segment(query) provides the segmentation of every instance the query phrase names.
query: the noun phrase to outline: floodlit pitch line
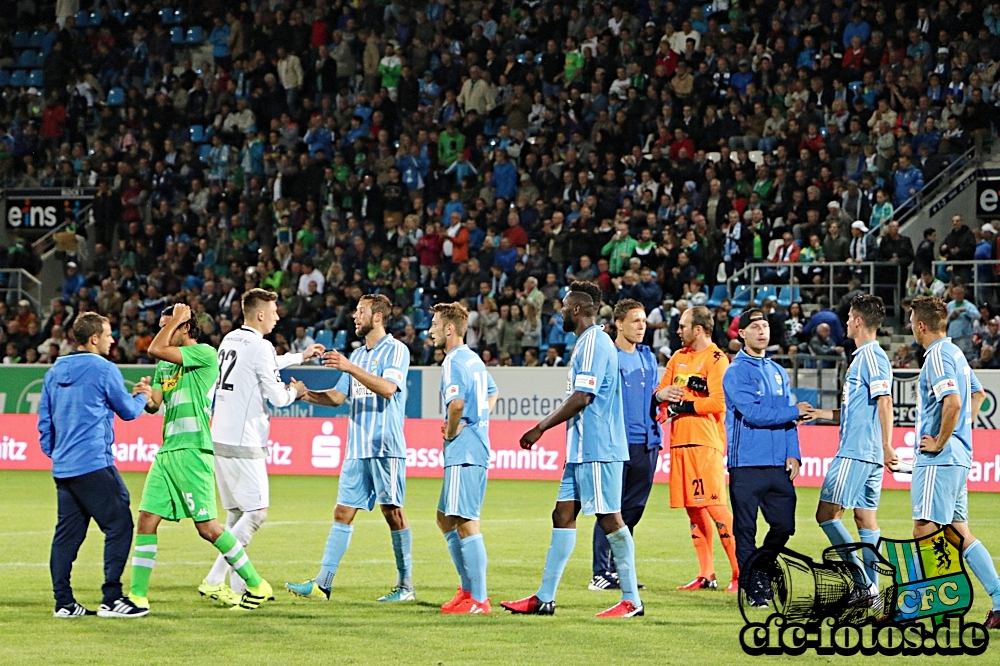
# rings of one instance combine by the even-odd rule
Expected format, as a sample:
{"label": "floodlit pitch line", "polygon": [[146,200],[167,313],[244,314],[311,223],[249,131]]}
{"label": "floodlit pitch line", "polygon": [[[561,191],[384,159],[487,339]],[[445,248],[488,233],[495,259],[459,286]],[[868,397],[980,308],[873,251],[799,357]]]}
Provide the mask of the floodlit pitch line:
{"label": "floodlit pitch line", "polygon": [[[169,566],[201,567],[212,562],[208,560],[202,561],[165,561],[157,560],[156,569]],[[0,568],[32,568],[49,567],[49,562],[0,562]],[[262,560],[261,563],[268,566],[311,565],[316,565],[318,560],[294,561],[280,561]],[[665,563],[674,564],[689,563],[691,559],[665,558],[639,558],[638,563]],[[395,559],[374,559],[360,561],[354,560],[348,564],[354,565],[395,565]],[[491,563],[510,565],[519,565],[524,564],[524,559],[490,559]],[[414,564],[430,565],[439,564],[444,560],[439,559],[413,559]],[[92,567],[96,568],[103,567],[102,563],[96,561],[89,563],[77,563],[77,566]]]}
{"label": "floodlit pitch line", "polygon": [[[489,519],[483,522],[490,524],[523,523],[524,522],[551,522],[551,517],[539,517],[537,518],[503,519]],[[318,521],[273,521],[265,522],[262,527],[277,526],[299,525],[322,524],[329,525],[333,519]],[[374,517],[370,518],[356,519],[354,524],[361,523],[383,524],[384,520]],[[411,523],[437,524],[435,519],[410,519],[408,516],[407,521]]]}

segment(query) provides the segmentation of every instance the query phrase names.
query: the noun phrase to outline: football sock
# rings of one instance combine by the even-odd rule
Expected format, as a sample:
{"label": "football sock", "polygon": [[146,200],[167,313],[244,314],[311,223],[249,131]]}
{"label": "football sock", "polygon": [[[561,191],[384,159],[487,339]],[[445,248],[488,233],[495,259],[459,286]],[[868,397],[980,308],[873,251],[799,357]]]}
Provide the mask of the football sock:
{"label": "football sock", "polygon": [[314,580],[322,589],[329,590],[342,558],[346,551],[349,544],[353,530],[353,526],[334,522],[330,530],[322,558],[320,572]]}
{"label": "football sock", "polygon": [[482,534],[476,533],[460,540],[462,555],[471,585],[471,597],[477,601],[482,602],[487,601],[487,586],[486,582],[487,560],[487,555]]}
{"label": "football sock", "polygon": [[391,535],[398,575],[397,586],[406,589],[412,589],[412,536],[409,527],[396,531],[391,531]]}
{"label": "football sock", "polygon": [[154,566],[157,553],[157,544],[158,538],[156,534],[138,534],[132,560],[131,581],[131,596],[135,597],[144,598],[148,596],[148,587],[151,574]]}
{"label": "football sock", "polygon": [[[555,593],[562,575],[575,546],[576,536],[576,529],[553,528],[550,545],[547,552],[541,585],[536,595],[540,601],[547,603],[555,600]],[[619,570],[622,564],[618,563]]]}
{"label": "football sock", "polygon": [[[217,585],[224,582],[226,574],[231,569],[224,556],[220,553],[217,557],[205,580],[211,585]],[[235,510],[227,510],[226,528],[230,530],[241,542],[245,546],[246,544],[235,531],[234,527],[238,522],[242,516],[242,512],[237,509]],[[232,575],[235,576],[235,571]]]}
{"label": "football sock", "polygon": [[[878,582],[878,573],[875,568],[875,564],[878,560],[876,552],[872,552],[867,549],[863,549],[862,556],[864,561],[866,572],[870,580],[877,586]],[[880,529],[872,530],[864,528],[859,528],[858,531],[861,542],[871,545],[877,552],[877,546],[881,533]]]}
{"label": "football sock", "polygon": [[686,510],[689,517],[692,542],[696,551],[701,577],[712,579],[715,575],[714,564],[712,519],[705,507],[688,507]]}
{"label": "football sock", "polygon": [[[854,543],[849,533],[844,526],[841,520],[837,519],[832,519],[819,524],[821,528],[827,536],[832,545],[837,546]],[[848,556],[861,570],[865,574],[867,583],[870,583],[870,579],[861,560],[856,552],[851,552]]]}
{"label": "football sock", "polygon": [[463,551],[460,538],[456,528],[444,534],[453,562],[460,577],[460,586],[463,591],[470,592],[472,584],[468,575],[463,555]]}
{"label": "football sock", "polygon": [[980,541],[976,540],[964,551],[963,555],[976,577],[983,585],[987,593],[992,598],[992,610],[1000,610],[1000,580],[990,554]]}
{"label": "football sock", "polygon": [[726,505],[712,505],[714,506],[705,507],[714,522],[719,535],[720,540],[729,560],[731,566],[733,579],[739,578],[739,567],[736,555],[735,540],[732,534],[733,516]]}
{"label": "football sock", "polygon": [[236,538],[229,530],[225,530],[213,544],[224,556],[229,564],[246,583],[247,587],[256,587],[261,583],[262,579],[253,566],[243,547]]}
{"label": "football sock", "polygon": [[[244,512],[239,519],[230,530],[233,534],[244,547],[248,546],[256,531],[262,526],[266,519],[267,515],[267,509]],[[245,582],[234,569],[230,575],[230,586],[233,591],[242,594],[246,587]]]}
{"label": "football sock", "polygon": [[607,535],[617,566],[619,581],[622,592],[622,599],[640,605],[637,580],[635,569],[635,559],[634,540],[627,526]]}

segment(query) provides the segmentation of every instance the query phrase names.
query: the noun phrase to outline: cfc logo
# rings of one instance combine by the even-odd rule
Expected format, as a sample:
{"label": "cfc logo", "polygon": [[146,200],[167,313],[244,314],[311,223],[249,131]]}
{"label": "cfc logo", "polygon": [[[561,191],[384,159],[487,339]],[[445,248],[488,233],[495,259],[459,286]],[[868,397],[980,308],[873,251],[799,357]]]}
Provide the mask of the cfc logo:
{"label": "cfc logo", "polygon": [[324,421],[321,427],[322,434],[313,438],[311,450],[311,463],[314,468],[323,469],[334,469],[340,466],[341,458],[341,438],[333,434],[334,429],[332,421]]}

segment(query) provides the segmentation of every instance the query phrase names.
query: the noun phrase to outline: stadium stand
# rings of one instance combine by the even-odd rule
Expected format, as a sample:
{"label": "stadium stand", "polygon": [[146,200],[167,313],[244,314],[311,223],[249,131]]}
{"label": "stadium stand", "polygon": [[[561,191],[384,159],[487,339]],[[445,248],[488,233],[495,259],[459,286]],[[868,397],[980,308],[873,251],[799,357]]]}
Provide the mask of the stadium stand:
{"label": "stadium stand", "polygon": [[[669,332],[650,331],[664,359],[676,345],[676,322],[683,307],[706,303],[716,311],[718,344],[738,350],[731,316],[752,304],[768,307],[780,352],[843,348],[814,342],[808,312],[843,309],[843,297],[859,289],[883,294],[895,306],[892,333],[903,334],[902,298],[918,292],[917,270],[941,259],[942,294],[982,269],[948,262],[997,258],[996,237],[966,226],[924,248],[900,242],[888,224],[915,211],[922,188],[963,156],[989,148],[1000,95],[1000,4],[980,2],[942,3],[919,21],[914,3],[725,2],[487,3],[321,0],[292,7],[281,3],[109,2],[58,17],[55,2],[16,2],[16,11],[0,18],[0,181],[7,188],[102,188],[92,203],[60,220],[59,231],[76,240],[51,252],[67,267],[65,283],[41,286],[55,301],[24,305],[13,288],[1,306],[3,363],[50,362],[67,348],[60,339],[78,313],[95,309],[113,319],[116,361],[141,364],[163,306],[181,299],[191,303],[213,343],[240,322],[239,293],[255,285],[279,291],[281,322],[273,335],[280,352],[300,325],[314,327],[317,339],[347,350],[358,341],[350,316],[360,295],[380,291],[399,305],[386,327],[409,345],[415,363],[433,363],[427,307],[443,300],[464,299],[472,312],[469,342],[499,364],[522,364],[527,349],[567,352],[558,302],[572,279],[597,280],[609,305],[631,296],[659,315]],[[0,252],[0,266],[40,274],[43,256],[25,231]],[[969,289],[966,296],[981,307],[968,353],[977,363],[990,335],[996,299]]]}

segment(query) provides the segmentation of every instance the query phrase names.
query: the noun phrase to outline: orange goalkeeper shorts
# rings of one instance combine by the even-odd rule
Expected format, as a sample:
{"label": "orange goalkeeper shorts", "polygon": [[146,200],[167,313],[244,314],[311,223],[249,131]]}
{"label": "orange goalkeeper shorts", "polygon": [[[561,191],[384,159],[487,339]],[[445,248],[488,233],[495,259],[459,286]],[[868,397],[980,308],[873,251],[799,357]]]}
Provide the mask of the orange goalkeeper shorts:
{"label": "orange goalkeeper shorts", "polygon": [[712,446],[691,446],[671,447],[670,452],[670,500],[671,508],[684,508],[726,504],[726,491],[725,474],[722,453]]}

